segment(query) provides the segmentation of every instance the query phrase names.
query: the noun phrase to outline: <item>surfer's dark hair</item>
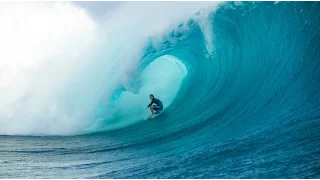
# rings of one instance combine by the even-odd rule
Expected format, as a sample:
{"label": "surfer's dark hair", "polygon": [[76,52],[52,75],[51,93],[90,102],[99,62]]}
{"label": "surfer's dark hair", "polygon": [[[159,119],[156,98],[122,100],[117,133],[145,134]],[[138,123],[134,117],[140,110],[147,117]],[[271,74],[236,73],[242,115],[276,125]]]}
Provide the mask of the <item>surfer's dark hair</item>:
{"label": "surfer's dark hair", "polygon": [[152,94],[148,95],[151,96],[154,98],[154,95]]}

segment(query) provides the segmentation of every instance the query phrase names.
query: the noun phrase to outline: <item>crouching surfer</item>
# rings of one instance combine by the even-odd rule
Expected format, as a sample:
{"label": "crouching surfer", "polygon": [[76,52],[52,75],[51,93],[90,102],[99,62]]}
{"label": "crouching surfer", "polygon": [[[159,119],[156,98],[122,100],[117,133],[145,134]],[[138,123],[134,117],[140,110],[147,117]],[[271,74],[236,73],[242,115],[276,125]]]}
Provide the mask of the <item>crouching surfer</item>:
{"label": "crouching surfer", "polygon": [[153,94],[150,94],[149,97],[151,101],[151,102],[146,108],[146,109],[150,108],[152,114],[147,118],[150,119],[156,114],[158,114],[162,111],[160,110],[163,110],[163,105],[161,101],[159,99],[155,98]]}

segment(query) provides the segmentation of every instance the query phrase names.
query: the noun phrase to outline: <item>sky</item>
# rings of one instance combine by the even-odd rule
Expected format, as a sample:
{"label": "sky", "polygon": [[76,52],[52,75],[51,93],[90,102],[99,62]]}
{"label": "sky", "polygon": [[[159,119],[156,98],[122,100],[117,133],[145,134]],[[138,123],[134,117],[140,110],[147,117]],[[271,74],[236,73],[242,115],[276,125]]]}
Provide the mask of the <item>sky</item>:
{"label": "sky", "polygon": [[126,3],[127,2],[109,1],[73,1],[72,3],[82,8],[85,8],[89,15],[94,19],[98,21],[102,21],[104,18],[106,16],[110,15],[119,7],[124,3]]}

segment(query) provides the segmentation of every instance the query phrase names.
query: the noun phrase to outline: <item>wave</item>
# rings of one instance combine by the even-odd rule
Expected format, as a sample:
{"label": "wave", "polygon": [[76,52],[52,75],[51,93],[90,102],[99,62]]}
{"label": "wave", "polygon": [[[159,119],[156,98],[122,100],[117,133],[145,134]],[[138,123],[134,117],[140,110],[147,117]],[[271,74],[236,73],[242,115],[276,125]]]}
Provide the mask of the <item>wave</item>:
{"label": "wave", "polygon": [[[6,11],[0,12],[13,18],[2,23],[1,37],[8,38],[0,44],[5,53],[1,55],[1,84],[0,133],[10,135],[69,135],[93,133],[121,128],[138,123],[144,122],[149,112],[144,109],[148,102],[148,94],[153,93],[165,103],[165,113],[159,120],[168,118],[164,126],[171,126],[174,132],[197,127],[210,128],[210,134],[221,135],[221,138],[228,138],[242,132],[276,124],[280,120],[288,120],[292,117],[310,116],[318,113],[318,88],[317,83],[319,79],[317,32],[318,22],[314,18],[320,15],[315,13],[318,3],[306,4],[308,10],[298,9],[300,3],[231,3],[169,3],[159,3],[157,10],[151,10],[152,3],[125,3],[111,16],[100,24],[91,20],[85,11],[69,3],[40,3],[27,4],[5,3]],[[146,11],[136,12],[137,7]],[[26,16],[30,9],[34,12]],[[5,30],[12,31],[7,36]],[[67,14],[67,18],[58,14]],[[288,16],[293,13],[298,16]]]}

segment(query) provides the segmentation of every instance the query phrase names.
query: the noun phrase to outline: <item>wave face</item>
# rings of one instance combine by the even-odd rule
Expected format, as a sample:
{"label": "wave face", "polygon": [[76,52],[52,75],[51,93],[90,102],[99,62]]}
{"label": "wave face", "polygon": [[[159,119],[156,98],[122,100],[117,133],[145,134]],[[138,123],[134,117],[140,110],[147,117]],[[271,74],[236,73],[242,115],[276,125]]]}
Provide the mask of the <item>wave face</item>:
{"label": "wave face", "polygon": [[[0,84],[2,105],[0,109],[0,133],[6,135],[83,135],[62,137],[25,137],[5,136],[2,142],[11,141],[13,145],[21,140],[31,142],[25,145],[6,147],[1,151],[7,154],[3,164],[9,164],[17,153],[29,153],[24,159],[32,167],[40,161],[28,158],[41,155],[55,158],[46,173],[38,175],[45,178],[61,176],[61,171],[66,171],[64,177],[95,178],[311,178],[319,177],[320,131],[320,55],[319,30],[320,24],[320,2],[226,2],[221,4],[192,3],[188,4],[174,3],[168,9],[168,4],[159,2],[157,10],[150,11],[152,4],[144,3],[128,3],[124,5],[100,27],[85,16],[86,28],[82,28],[79,36],[67,35],[68,42],[78,42],[71,38],[88,43],[78,50],[78,43],[68,44],[74,54],[67,58],[63,57],[66,53],[55,53],[41,64],[41,53],[29,55],[40,59],[21,67],[24,71],[11,72],[13,81],[9,81],[8,72],[1,71],[0,77],[9,82]],[[163,101],[165,108],[164,112],[151,122],[145,120],[149,112],[144,109],[149,101],[147,96],[151,93]],[[138,6],[146,11],[139,13],[134,10]],[[6,177],[15,177],[13,169]],[[33,146],[37,144],[46,144],[40,149]],[[24,177],[34,176],[22,173]],[[57,146],[48,145],[48,141]],[[42,161],[51,162],[50,158]],[[145,20],[137,22],[136,18]],[[73,174],[74,169],[80,173]],[[31,47],[39,47],[36,43]]]}

